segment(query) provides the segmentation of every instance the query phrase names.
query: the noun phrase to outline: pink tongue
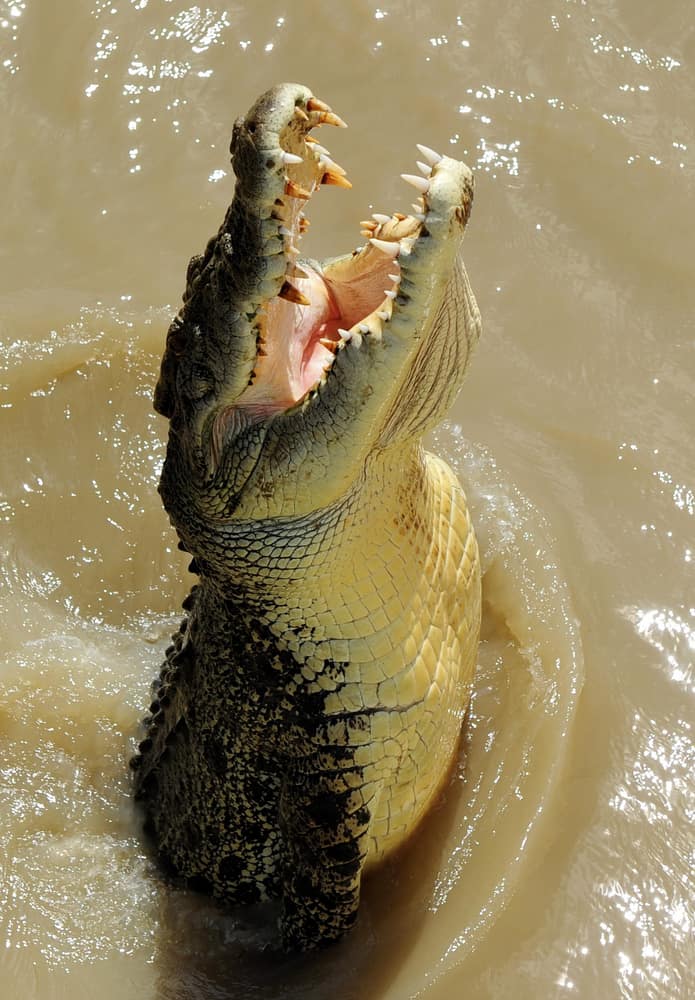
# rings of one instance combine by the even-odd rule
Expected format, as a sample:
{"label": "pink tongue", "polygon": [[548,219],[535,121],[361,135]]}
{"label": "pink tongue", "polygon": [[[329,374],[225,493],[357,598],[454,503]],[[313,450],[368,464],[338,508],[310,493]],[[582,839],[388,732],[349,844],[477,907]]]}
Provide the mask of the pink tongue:
{"label": "pink tongue", "polygon": [[295,326],[289,353],[289,378],[293,396],[297,401],[315,384],[332,358],[331,352],[320,344],[320,338],[336,340],[340,317],[321,275],[306,267],[310,272],[310,277],[303,279],[295,279],[294,283],[310,301],[311,306],[295,306]]}

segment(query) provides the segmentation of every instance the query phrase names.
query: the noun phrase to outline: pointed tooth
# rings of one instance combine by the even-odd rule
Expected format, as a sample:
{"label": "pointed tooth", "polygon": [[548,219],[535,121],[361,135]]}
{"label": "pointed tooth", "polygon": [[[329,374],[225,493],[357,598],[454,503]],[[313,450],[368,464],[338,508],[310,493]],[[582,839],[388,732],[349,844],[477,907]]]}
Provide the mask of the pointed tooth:
{"label": "pointed tooth", "polygon": [[394,213],[393,214],[393,218],[397,220],[398,221],[403,221],[408,217],[402,213],[396,212]]}
{"label": "pointed tooth", "polygon": [[334,125],[338,127],[347,127],[346,123],[338,116],[333,113],[329,105],[317,98],[312,97],[306,103],[307,111],[320,112],[319,124],[327,124]]}
{"label": "pointed tooth", "polygon": [[304,140],[306,143],[311,144],[315,146],[319,146],[318,140],[311,136],[307,135]]}
{"label": "pointed tooth", "polygon": [[358,326],[359,331],[364,334],[368,334],[371,332],[369,327],[368,324],[364,323],[359,323]]}
{"label": "pointed tooth", "polygon": [[313,96],[306,101],[306,107],[308,111],[312,111],[331,112],[331,107],[321,100]]}
{"label": "pointed tooth", "polygon": [[286,254],[299,255],[301,250],[294,245],[290,243],[286,248]]}
{"label": "pointed tooth", "polygon": [[388,224],[391,220],[391,216],[380,213],[373,213],[372,217],[378,224],[383,225]]}
{"label": "pointed tooth", "polygon": [[411,207],[417,212],[422,212],[424,208],[424,205],[421,198],[418,202],[411,203]]}
{"label": "pointed tooth", "polygon": [[435,166],[443,158],[441,154],[438,153],[434,150],[422,144],[416,144],[416,147],[424,158],[431,166]]}
{"label": "pointed tooth", "polygon": [[283,225],[281,225],[278,230],[278,231],[281,236],[291,238],[293,234],[288,228]]}
{"label": "pointed tooth", "polygon": [[369,241],[375,248],[393,258],[397,257],[400,251],[400,243],[396,241],[386,241],[373,237]]}
{"label": "pointed tooth", "polygon": [[423,213],[418,211],[413,213],[413,218],[414,218],[418,221],[424,223],[426,220],[426,215]]}
{"label": "pointed tooth", "polygon": [[309,219],[302,215],[299,219],[299,229],[300,235],[307,231],[311,224]]}
{"label": "pointed tooth", "polygon": [[306,279],[311,277],[310,273],[305,270],[305,269],[295,262],[294,262],[286,269],[286,276],[298,279]]}
{"label": "pointed tooth", "polygon": [[310,305],[310,300],[306,298],[301,291],[289,282],[290,281],[285,280],[278,294],[279,297],[287,301],[300,305],[306,306]]}
{"label": "pointed tooth", "polygon": [[347,174],[345,169],[334,161],[328,156],[322,155],[319,161],[319,168],[344,176]]}
{"label": "pointed tooth", "polygon": [[388,274],[388,277],[396,283],[400,282],[400,275],[398,274]]}
{"label": "pointed tooth", "polygon": [[373,233],[378,227],[378,223],[374,221],[370,220],[361,220],[359,224],[363,229],[370,229]]}
{"label": "pointed tooth", "polygon": [[335,354],[337,350],[338,346],[338,342],[331,340],[328,338],[320,338],[319,343],[333,354]]}
{"label": "pointed tooth", "polygon": [[383,322],[386,322],[390,320],[390,314],[387,312],[379,309],[376,313],[377,317]]}
{"label": "pointed tooth", "polygon": [[[321,156],[325,156],[330,158],[330,152],[322,145],[316,140],[312,138],[311,141],[313,143],[315,151]],[[309,141],[309,139],[306,140]]]}
{"label": "pointed tooth", "polygon": [[351,339],[352,335],[351,331],[347,330],[343,328],[338,328],[337,332],[343,340],[347,342]]}
{"label": "pointed tooth", "polygon": [[301,156],[288,152],[284,150],[281,150],[281,162],[286,165],[301,164],[303,160]]}
{"label": "pointed tooth", "polygon": [[372,237],[374,230],[370,229],[361,229],[359,234],[368,239]]}
{"label": "pointed tooth", "polygon": [[304,200],[307,200],[311,198],[311,192],[307,190],[298,184],[287,178],[284,191],[286,195]]}
{"label": "pointed tooth", "polygon": [[397,292],[393,290],[385,290],[384,294],[388,298],[392,300],[394,300],[397,296]]}
{"label": "pointed tooth", "polygon": [[342,174],[335,173],[331,170],[327,170],[323,175],[321,182],[322,184],[338,186],[348,189],[352,187],[351,182]]}
{"label": "pointed tooth", "polygon": [[328,124],[336,127],[347,128],[347,123],[337,115],[331,112],[324,112],[320,114],[319,124]]}
{"label": "pointed tooth", "polygon": [[420,171],[425,177],[430,178],[432,171],[432,167],[426,163],[424,163],[421,161],[416,161],[416,165]]}
{"label": "pointed tooth", "polygon": [[400,174],[401,178],[405,181],[410,184],[423,194],[427,193],[429,189],[429,181],[422,177],[417,175],[405,174]]}
{"label": "pointed tooth", "polygon": [[350,336],[350,342],[356,345],[359,349],[362,345],[362,336],[360,332],[356,331],[351,331]]}
{"label": "pointed tooth", "polygon": [[302,121],[309,121],[309,117],[303,109],[297,105],[294,110],[294,115]]}

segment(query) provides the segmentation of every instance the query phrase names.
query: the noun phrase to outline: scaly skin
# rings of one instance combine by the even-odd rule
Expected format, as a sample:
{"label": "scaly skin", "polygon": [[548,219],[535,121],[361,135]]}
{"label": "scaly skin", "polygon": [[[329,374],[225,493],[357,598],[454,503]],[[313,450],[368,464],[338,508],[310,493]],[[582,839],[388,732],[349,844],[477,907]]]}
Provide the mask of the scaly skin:
{"label": "scaly skin", "polygon": [[344,124],[305,87],[288,83],[268,91],[235,127],[231,149],[238,184],[224,223],[202,256],[191,261],[183,307],[170,328],[154,405],[170,422],[169,444],[159,492],[200,579],[183,605],[189,613],[167,654],[135,766],[136,790],[161,857],[176,875],[227,902],[240,904],[282,895],[281,933],[285,948],[307,949],[340,937],[356,919],[362,873],[406,841],[432,804],[452,764],[474,669],[480,620],[480,579],[477,549],[462,490],[446,463],[422,451],[421,436],[443,416],[458,390],[481,325],[459,253],[472,198],[472,174],[462,163],[424,151],[434,165],[422,191],[422,212],[363,224],[378,241],[333,262],[294,261],[308,195],[322,183],[349,187],[343,171],[306,139],[314,126]]}

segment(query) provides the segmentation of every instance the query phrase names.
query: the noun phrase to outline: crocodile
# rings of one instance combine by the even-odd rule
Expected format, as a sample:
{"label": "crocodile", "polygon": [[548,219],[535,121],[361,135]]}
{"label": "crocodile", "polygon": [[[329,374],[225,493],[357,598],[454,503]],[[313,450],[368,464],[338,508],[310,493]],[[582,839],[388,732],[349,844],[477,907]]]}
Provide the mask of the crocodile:
{"label": "crocodile", "polygon": [[456,395],[480,331],[480,315],[462,262],[461,243],[473,199],[473,174],[467,166],[422,145],[419,175],[402,175],[417,191],[412,214],[375,215],[361,224],[365,243],[346,255],[321,262],[298,256],[308,201],[323,186],[351,188],[346,172],[310,134],[316,127],[346,124],[304,85],[284,84],[267,91],[234,126],[230,149],[236,189],[219,231],[189,264],[182,307],[170,326],[154,396],[155,411],[169,419],[169,438],[158,490],[197,580],[183,606],[187,614],[168,649],[133,766],[136,794],[159,859],[178,883],[210,893],[224,904],[247,904],[280,897],[280,944],[289,951],[313,949],[340,938],[356,921],[362,877],[412,837],[451,774],[476,662],[481,606],[478,550],[462,487],[445,462],[423,450],[423,435],[444,416]]}

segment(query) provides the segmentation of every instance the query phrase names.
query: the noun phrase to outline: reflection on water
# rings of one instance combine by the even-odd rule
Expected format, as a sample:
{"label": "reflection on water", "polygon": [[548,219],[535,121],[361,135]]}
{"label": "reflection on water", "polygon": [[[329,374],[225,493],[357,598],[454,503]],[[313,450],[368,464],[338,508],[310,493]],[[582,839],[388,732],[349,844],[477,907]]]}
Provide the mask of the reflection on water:
{"label": "reflection on water", "polygon": [[626,618],[634,624],[638,635],[642,637],[661,654],[661,665],[668,678],[676,684],[681,685],[685,694],[695,694],[695,607],[681,607],[661,609],[656,608],[646,609],[632,608],[623,609]]}
{"label": "reflection on water", "polygon": [[[693,541],[693,363],[694,42],[688,5],[632,0],[514,4],[360,5],[326,8],[311,2],[198,6],[184,0],[0,1],[0,75],[4,184],[0,280],[0,585],[0,869],[1,981],[21,997],[306,997],[637,998],[675,1000],[694,995],[692,826],[695,812]],[[484,338],[452,420],[435,441],[467,480],[486,562],[484,639],[460,766],[440,808],[411,849],[367,884],[359,929],[348,942],[311,961],[281,959],[274,950],[272,911],[223,914],[205,900],[165,887],[139,840],[125,765],[143,703],[187,586],[185,569],[155,493],[165,427],[151,412],[150,395],[167,323],[181,292],[185,263],[218,225],[232,182],[227,150],[231,123],[270,83],[299,78],[336,107],[352,128],[330,139],[355,184],[353,192],[324,192],[312,207],[311,254],[331,254],[352,248],[363,213],[408,207],[399,172],[409,169],[416,141],[466,157],[477,170],[476,202],[467,242],[467,264],[485,319]]]}

